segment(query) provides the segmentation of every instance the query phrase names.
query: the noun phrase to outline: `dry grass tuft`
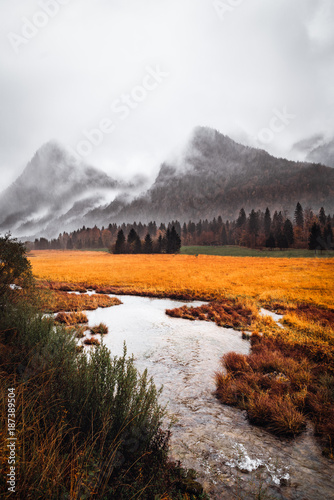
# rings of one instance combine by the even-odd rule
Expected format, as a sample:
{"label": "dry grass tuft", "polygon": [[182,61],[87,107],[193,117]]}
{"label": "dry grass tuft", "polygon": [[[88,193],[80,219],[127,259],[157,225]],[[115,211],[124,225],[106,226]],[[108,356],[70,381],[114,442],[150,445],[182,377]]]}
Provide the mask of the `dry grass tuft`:
{"label": "dry grass tuft", "polygon": [[246,356],[234,353],[229,353],[222,358],[222,365],[227,374],[223,371],[216,374],[216,395],[221,402],[247,410],[249,421],[255,425],[263,426],[276,435],[292,437],[300,433],[305,427],[307,417],[312,419],[315,424],[315,429],[321,440],[328,456],[333,453],[332,444],[334,440],[334,427],[332,423],[334,415],[334,377],[330,373],[330,367],[326,363],[320,364],[314,362],[312,349],[296,344],[289,345],[288,338],[284,339],[253,334],[251,338],[252,351],[250,355]]}
{"label": "dry grass tuft", "polygon": [[247,360],[247,356],[233,352],[228,352],[230,353],[225,354],[222,359],[222,362],[228,372],[243,372],[248,371],[250,370],[250,366]]}
{"label": "dry grass tuft", "polygon": [[94,338],[87,338],[84,340],[84,344],[87,345],[92,346],[96,345],[100,345],[100,343],[98,339]]}
{"label": "dry grass tuft", "polygon": [[100,324],[91,328],[90,327],[90,331],[93,335],[98,334],[107,334],[108,332],[108,327],[104,323],[100,323]]}
{"label": "dry grass tuft", "polygon": [[193,320],[197,320],[214,321],[218,326],[238,328],[244,328],[250,325],[252,321],[258,314],[257,309],[247,304],[246,306],[243,302],[224,299],[220,301],[215,301],[208,304],[197,307],[193,307],[183,306],[179,308],[165,310],[167,314],[172,317],[176,317]]}
{"label": "dry grass tuft", "polygon": [[59,283],[50,283],[51,287],[51,289],[60,291],[69,292],[74,292],[85,293],[87,292],[86,288],[80,285],[76,284],[62,283],[63,282]]}
{"label": "dry grass tuft", "polygon": [[88,320],[87,315],[81,312],[75,312],[69,313],[61,312],[56,315],[55,319],[55,323],[58,324],[64,324],[68,326],[73,325],[88,323]]}
{"label": "dry grass tuft", "polygon": [[44,283],[39,283],[40,295],[40,306],[43,311],[48,312],[96,310],[99,307],[104,308],[122,304],[122,302],[116,297],[111,297],[101,294],[94,294],[90,295],[86,294],[77,295],[58,290],[57,288],[52,288],[58,284]]}
{"label": "dry grass tuft", "polygon": [[271,416],[269,425],[269,429],[274,433],[278,435],[289,436],[294,436],[300,433],[306,426],[306,420],[304,415],[298,410],[293,402],[288,398],[284,399],[278,399],[273,401],[273,410]]}

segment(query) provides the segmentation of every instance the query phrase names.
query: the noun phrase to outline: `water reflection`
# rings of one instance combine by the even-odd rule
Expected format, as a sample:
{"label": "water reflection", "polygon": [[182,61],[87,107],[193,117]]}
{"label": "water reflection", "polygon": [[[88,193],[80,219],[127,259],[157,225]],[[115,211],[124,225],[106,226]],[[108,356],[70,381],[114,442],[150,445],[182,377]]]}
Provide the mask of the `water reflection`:
{"label": "water reflection", "polygon": [[[333,489],[334,466],[323,457],[310,429],[293,441],[279,440],[262,429],[250,426],[243,412],[220,404],[212,394],[214,390],[214,372],[220,368],[219,359],[225,352],[234,351],[247,354],[249,350],[249,342],[241,338],[241,333],[230,329],[224,329],[211,322],[191,321],[167,316],[164,310],[182,306],[184,302],[167,299],[156,299],[132,296],[120,296],[123,305],[87,312],[90,327],[103,321],[109,328],[109,333],[104,336],[104,341],[114,355],[122,355],[124,339],[127,345],[128,354],[134,354],[137,367],[141,370],[148,368],[149,374],[153,376],[157,386],[164,385],[161,403],[168,402],[169,414],[176,422],[172,429],[171,454],[174,459],[181,460],[185,466],[194,468],[213,499],[253,499],[260,488],[269,490],[271,499],[320,500],[331,497]],[[194,307],[204,302],[191,302]]]}

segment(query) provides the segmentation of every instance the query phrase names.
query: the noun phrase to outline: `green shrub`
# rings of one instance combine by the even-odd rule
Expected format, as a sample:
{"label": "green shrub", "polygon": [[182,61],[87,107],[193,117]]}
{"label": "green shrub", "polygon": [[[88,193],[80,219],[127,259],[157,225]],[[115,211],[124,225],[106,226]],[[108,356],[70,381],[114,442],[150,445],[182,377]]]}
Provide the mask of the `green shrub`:
{"label": "green shrub", "polygon": [[[188,487],[189,479],[185,470],[183,481],[177,472],[179,466],[168,461],[168,449],[169,433],[159,430],[165,412],[158,402],[159,392],[145,370],[143,374],[138,373],[132,357],[128,357],[125,348],[122,356],[113,358],[104,343],[87,352],[78,352],[75,328],[70,331],[65,327],[54,325],[53,318],[41,314],[28,301],[7,302],[0,316],[0,352],[1,414],[6,415],[6,400],[7,388],[13,385],[16,389],[18,405],[16,420],[20,443],[17,453],[19,498],[66,498],[81,499],[93,497],[126,499],[143,492],[141,498],[153,498],[166,491],[173,498],[182,498]],[[1,463],[0,487],[5,491],[6,461]],[[200,485],[192,482],[192,491],[198,489],[201,493],[192,494],[189,498],[206,498]],[[6,423],[3,417],[0,428],[1,446],[5,447]],[[2,457],[7,455],[4,447]]]}
{"label": "green shrub", "polygon": [[[0,280],[5,277],[0,287],[0,409],[2,417],[0,421],[0,488],[3,498],[8,498],[13,494],[7,490],[6,479],[8,471],[7,426],[7,409],[8,387],[15,387],[16,401],[16,433],[19,438],[16,450],[17,484],[16,498],[59,499],[115,498],[122,500],[133,498],[152,499],[166,498],[195,500],[207,498],[201,486],[194,479],[193,474],[168,460],[169,433],[160,429],[165,410],[158,403],[159,393],[146,371],[140,375],[135,367],[133,357],[127,357],[126,346],[121,357],[112,357],[104,343],[86,352],[78,348],[76,327],[55,326],[53,317],[44,316],[38,309],[38,298],[30,280],[20,281],[27,288],[12,291],[8,285],[15,279],[31,275],[24,253],[24,247],[8,239],[0,239]],[[10,250],[18,259],[18,269],[4,274],[3,255],[10,260]]]}

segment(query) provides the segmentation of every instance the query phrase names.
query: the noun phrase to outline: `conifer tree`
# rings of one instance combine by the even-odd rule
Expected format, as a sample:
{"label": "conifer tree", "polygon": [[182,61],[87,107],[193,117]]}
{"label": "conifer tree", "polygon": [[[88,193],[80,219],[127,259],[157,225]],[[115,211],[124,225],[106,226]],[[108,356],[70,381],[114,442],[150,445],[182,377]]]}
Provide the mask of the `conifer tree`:
{"label": "conifer tree", "polygon": [[247,218],[246,215],[244,208],[241,208],[237,221],[237,227],[243,227],[246,223]]}
{"label": "conifer tree", "polygon": [[223,246],[228,244],[226,229],[225,225],[223,224],[221,235],[221,243]]}
{"label": "conifer tree", "polygon": [[302,229],[304,226],[304,214],[303,209],[300,203],[298,201],[294,214],[294,219],[297,226]]}
{"label": "conifer tree", "polygon": [[142,244],[140,239],[138,235],[136,235],[136,238],[134,244],[134,253],[136,254],[140,254],[142,251]]}
{"label": "conifer tree", "polygon": [[148,232],[145,238],[144,244],[143,253],[148,254],[154,253],[153,252],[153,244],[152,239],[149,233]]}
{"label": "conifer tree", "polygon": [[283,227],[283,234],[287,240],[288,246],[291,246],[294,242],[294,236],[293,227],[291,221],[288,219],[286,219],[286,220]]}
{"label": "conifer tree", "polygon": [[134,228],[131,228],[131,229],[128,235],[127,240],[128,244],[130,244],[130,245],[136,241],[137,235],[136,230],[135,232]]}
{"label": "conifer tree", "polygon": [[333,233],[332,229],[331,224],[329,221],[325,226],[323,235],[324,237],[325,244],[327,248],[328,249],[332,249],[334,241],[333,240]]}
{"label": "conifer tree", "polygon": [[271,216],[269,208],[267,207],[265,212],[264,219],[264,232],[266,237],[268,238],[270,234],[271,228]]}
{"label": "conifer tree", "polygon": [[280,234],[282,233],[283,229],[283,216],[280,210],[279,212],[275,211],[272,222],[272,231],[275,238],[277,242],[277,240]]}
{"label": "conifer tree", "polygon": [[323,207],[322,206],[319,212],[319,221],[322,226],[325,226],[327,218],[326,217],[325,211]]}
{"label": "conifer tree", "polygon": [[280,230],[279,231],[277,234],[276,241],[277,245],[281,250],[285,248],[288,248],[288,242],[286,237],[284,233]]}
{"label": "conifer tree", "polygon": [[249,233],[253,236],[254,240],[254,245],[256,245],[256,239],[258,235],[259,226],[258,215],[253,208],[250,214],[249,213],[249,218],[248,223]]}
{"label": "conifer tree", "polygon": [[196,228],[197,236],[200,236],[202,232],[202,222],[201,218],[197,224],[196,223]]}
{"label": "conifer tree", "polygon": [[179,236],[176,231],[175,226],[173,226],[171,230],[168,229],[166,234],[167,242],[167,253],[177,253],[180,251],[181,245],[181,240]]}
{"label": "conifer tree", "polygon": [[155,221],[151,222],[153,221],[149,222],[148,227],[148,231],[150,235],[151,236],[155,237],[156,236],[157,228],[156,223]]}
{"label": "conifer tree", "polygon": [[163,249],[163,239],[161,233],[158,238],[157,247],[157,253],[162,253]]}
{"label": "conifer tree", "polygon": [[270,233],[269,237],[266,239],[265,246],[268,248],[272,249],[276,247],[276,244],[275,239],[272,233]]}
{"label": "conifer tree", "polygon": [[308,245],[310,250],[315,250],[321,246],[321,230],[320,225],[315,222],[314,222],[311,228],[309,235],[309,240]]}
{"label": "conifer tree", "polygon": [[171,250],[171,244],[170,229],[168,228],[166,232],[166,237],[165,235],[166,241],[166,253],[172,253]]}
{"label": "conifer tree", "polygon": [[121,229],[118,231],[117,238],[115,245],[115,252],[113,253],[119,254],[124,253],[125,249],[125,238],[124,233],[122,229]]}

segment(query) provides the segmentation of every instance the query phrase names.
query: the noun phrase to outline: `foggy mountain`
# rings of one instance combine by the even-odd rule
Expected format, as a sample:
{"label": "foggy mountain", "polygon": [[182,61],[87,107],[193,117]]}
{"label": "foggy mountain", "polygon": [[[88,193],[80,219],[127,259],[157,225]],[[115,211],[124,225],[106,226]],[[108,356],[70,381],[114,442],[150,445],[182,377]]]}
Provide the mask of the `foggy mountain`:
{"label": "foggy mountain", "polygon": [[0,195],[0,232],[10,231],[16,236],[30,236],[41,233],[46,236],[50,237],[65,229],[75,229],[81,222],[83,214],[95,207],[106,203],[106,194],[110,202],[111,195],[116,196],[124,186],[112,179],[102,171],[84,164],[78,164],[56,141],[50,141],[42,146],[36,153],[17,180]]}
{"label": "foggy mountain", "polygon": [[319,146],[315,148],[307,155],[306,160],[312,162],[320,163],[329,167],[334,168],[334,139],[329,142],[325,144]]}
{"label": "foggy mountain", "polygon": [[265,151],[241,145],[211,128],[197,127],[179,160],[162,164],[154,185],[142,196],[122,208],[112,203],[104,211],[105,219],[112,218],[117,222],[149,221],[153,218],[157,221],[165,221],[177,218],[181,221],[190,219],[211,218],[221,215],[225,218],[235,218],[242,206],[247,211],[253,209],[265,209],[268,205],[271,210],[286,210],[292,214],[298,200],[305,207],[312,207],[317,210],[323,205],[327,211],[334,211],[334,170],[321,165],[291,161],[273,157]]}
{"label": "foggy mountain", "polygon": [[306,208],[310,207],[317,211],[322,205],[327,212],[334,212],[334,169],[323,165],[292,161],[273,157],[265,151],[239,144],[211,128],[197,127],[179,157],[162,164],[154,184],[140,196],[134,199],[135,187],[119,183],[100,170],[83,164],[78,165],[62,147],[53,142],[48,143],[39,150],[21,175],[0,197],[0,232],[11,230],[15,236],[28,237],[44,236],[49,238],[58,236],[59,232],[76,230],[84,225],[88,227],[107,225],[113,222],[147,222],[153,219],[158,223],[177,219],[182,222],[222,216],[225,220],[236,218],[242,206],[247,212],[253,209],[286,210],[291,216],[298,201]]}

